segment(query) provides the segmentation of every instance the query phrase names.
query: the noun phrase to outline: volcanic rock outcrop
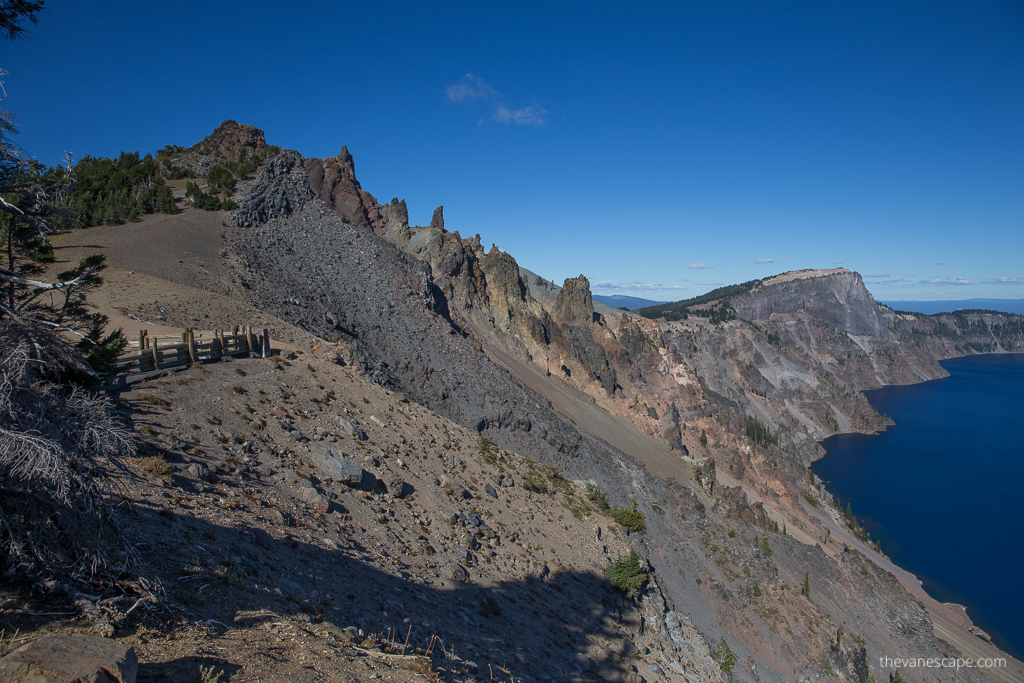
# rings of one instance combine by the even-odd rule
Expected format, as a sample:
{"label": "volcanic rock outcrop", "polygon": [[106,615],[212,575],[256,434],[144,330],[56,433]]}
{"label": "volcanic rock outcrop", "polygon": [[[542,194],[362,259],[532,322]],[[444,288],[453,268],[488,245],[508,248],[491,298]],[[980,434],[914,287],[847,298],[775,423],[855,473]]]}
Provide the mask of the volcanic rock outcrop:
{"label": "volcanic rock outcrop", "polygon": [[588,279],[582,274],[576,278],[566,279],[552,308],[551,315],[556,321],[573,325],[584,325],[594,321],[594,307]]}

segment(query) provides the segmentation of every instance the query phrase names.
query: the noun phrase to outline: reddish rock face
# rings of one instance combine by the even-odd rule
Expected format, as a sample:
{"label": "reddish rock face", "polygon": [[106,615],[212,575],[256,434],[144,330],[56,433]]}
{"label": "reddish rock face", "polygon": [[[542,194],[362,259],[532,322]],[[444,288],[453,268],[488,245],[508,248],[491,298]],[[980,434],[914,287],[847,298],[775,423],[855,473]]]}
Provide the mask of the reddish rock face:
{"label": "reddish rock face", "polygon": [[260,154],[266,146],[264,131],[247,124],[240,124],[233,120],[225,120],[213,132],[197,145],[197,150],[202,154],[213,157],[219,162],[238,161],[244,149],[250,155]]}
{"label": "reddish rock face", "polygon": [[337,157],[322,159],[305,159],[305,166],[309,179],[310,188],[315,198],[322,200],[331,208],[347,217],[351,221],[379,230],[382,217],[375,198],[362,189],[355,175],[354,159],[344,145]]}

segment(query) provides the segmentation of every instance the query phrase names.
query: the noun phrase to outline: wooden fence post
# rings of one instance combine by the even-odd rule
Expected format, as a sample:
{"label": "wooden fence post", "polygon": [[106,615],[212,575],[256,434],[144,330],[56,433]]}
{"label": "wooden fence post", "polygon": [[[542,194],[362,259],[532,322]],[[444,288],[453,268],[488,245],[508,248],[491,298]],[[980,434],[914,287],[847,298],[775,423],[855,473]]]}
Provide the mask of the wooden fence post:
{"label": "wooden fence post", "polygon": [[271,347],[270,342],[269,331],[267,328],[263,328],[262,333],[262,357],[267,358],[271,356]]}
{"label": "wooden fence post", "polygon": [[158,338],[154,336],[151,341],[152,358],[154,365],[154,370],[158,370],[160,367],[159,361],[158,342]]}
{"label": "wooden fence post", "polygon": [[186,332],[188,353],[191,363],[195,364],[197,361],[197,354],[195,344],[195,338],[193,328],[188,328]]}

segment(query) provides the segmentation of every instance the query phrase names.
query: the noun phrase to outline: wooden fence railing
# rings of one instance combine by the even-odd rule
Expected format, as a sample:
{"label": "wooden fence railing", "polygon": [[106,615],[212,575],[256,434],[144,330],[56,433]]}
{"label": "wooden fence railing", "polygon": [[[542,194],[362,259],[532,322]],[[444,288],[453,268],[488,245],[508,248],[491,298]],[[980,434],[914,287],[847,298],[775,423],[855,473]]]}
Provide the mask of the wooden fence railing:
{"label": "wooden fence railing", "polygon": [[271,355],[269,331],[263,328],[258,335],[250,326],[234,327],[230,335],[221,330],[196,333],[190,327],[177,336],[149,335],[146,330],[140,331],[138,338],[129,342],[130,351],[119,356],[117,363],[118,373],[137,374],[197,363],[216,361],[226,356],[231,357],[257,355],[265,358]]}

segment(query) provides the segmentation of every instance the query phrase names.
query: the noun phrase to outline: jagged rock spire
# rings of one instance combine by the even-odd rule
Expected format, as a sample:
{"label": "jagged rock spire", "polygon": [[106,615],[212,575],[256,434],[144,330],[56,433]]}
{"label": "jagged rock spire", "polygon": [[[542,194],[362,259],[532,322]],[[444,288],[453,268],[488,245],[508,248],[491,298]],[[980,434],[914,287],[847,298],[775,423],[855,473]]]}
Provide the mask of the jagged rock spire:
{"label": "jagged rock spire", "polygon": [[580,325],[592,322],[594,318],[594,310],[592,296],[589,286],[589,280],[582,274],[576,278],[566,279],[552,308],[551,315],[556,321],[568,324]]}

